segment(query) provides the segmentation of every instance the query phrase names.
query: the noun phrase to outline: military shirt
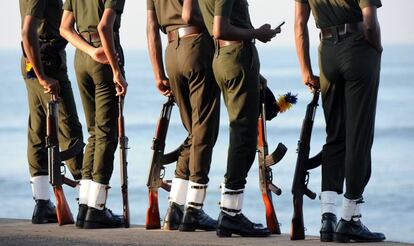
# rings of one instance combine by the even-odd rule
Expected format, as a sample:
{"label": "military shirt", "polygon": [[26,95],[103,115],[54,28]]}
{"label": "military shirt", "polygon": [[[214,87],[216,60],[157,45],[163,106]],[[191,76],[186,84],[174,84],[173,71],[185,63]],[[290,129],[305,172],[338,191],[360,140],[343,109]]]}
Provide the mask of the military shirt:
{"label": "military shirt", "polygon": [[362,9],[366,7],[371,6],[381,7],[382,5],[381,0],[295,0],[295,1],[309,4],[310,6],[317,25],[319,28],[323,28],[340,25],[342,24],[359,22],[363,21],[362,13]]}
{"label": "military shirt", "polygon": [[19,0],[20,11],[22,22],[22,26],[24,21],[25,16],[32,16],[40,20],[39,26],[37,31],[39,38],[45,40],[49,40],[54,39],[60,37],[59,30],[60,23],[62,15],[62,0]]}
{"label": "military shirt", "polygon": [[182,19],[183,0],[147,0],[147,10],[155,11],[160,28],[164,33],[171,31],[184,26],[188,26]]}
{"label": "military shirt", "polygon": [[201,10],[205,24],[210,34],[213,35],[213,26],[214,16],[221,16],[229,19],[231,24],[237,27],[242,28],[248,29],[252,28],[248,7],[249,5],[247,0],[203,0],[198,2]]}
{"label": "military shirt", "polygon": [[117,15],[113,28],[114,32],[118,32],[120,27],[121,19],[121,15],[124,8],[125,0],[66,0],[63,9],[68,11],[73,12],[76,23],[76,27],[79,33],[86,32],[96,32],[104,11],[106,8],[110,8],[116,11]]}

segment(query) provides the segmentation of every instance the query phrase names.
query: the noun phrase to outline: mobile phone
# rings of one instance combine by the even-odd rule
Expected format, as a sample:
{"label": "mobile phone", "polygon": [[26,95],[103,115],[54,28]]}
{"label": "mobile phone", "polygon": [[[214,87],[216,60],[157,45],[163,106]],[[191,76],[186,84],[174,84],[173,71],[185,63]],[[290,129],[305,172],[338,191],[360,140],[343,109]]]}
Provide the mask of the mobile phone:
{"label": "mobile phone", "polygon": [[284,25],[285,23],[285,21],[283,21],[274,29],[277,29]]}

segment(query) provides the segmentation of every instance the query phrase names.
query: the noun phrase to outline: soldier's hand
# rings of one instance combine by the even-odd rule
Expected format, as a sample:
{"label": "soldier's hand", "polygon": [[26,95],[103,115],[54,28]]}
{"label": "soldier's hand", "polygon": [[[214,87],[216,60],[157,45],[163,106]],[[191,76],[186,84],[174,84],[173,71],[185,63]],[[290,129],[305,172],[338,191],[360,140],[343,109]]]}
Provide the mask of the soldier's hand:
{"label": "soldier's hand", "polygon": [[254,30],[254,37],[260,41],[264,43],[268,42],[269,41],[276,36],[276,34],[280,32],[280,28],[276,29],[271,29],[271,28],[270,24],[264,24],[259,28]]}
{"label": "soldier's hand", "polygon": [[304,84],[308,87],[309,91],[313,92],[315,90],[319,90],[320,86],[319,76],[309,75],[304,78]]}
{"label": "soldier's hand", "polygon": [[101,47],[93,49],[93,50],[90,55],[94,61],[104,64],[109,64],[109,61],[105,53],[103,48]]}
{"label": "soldier's hand", "polygon": [[172,93],[170,87],[169,80],[167,79],[163,79],[159,80],[156,80],[156,86],[160,93],[165,96],[170,96]]}
{"label": "soldier's hand", "polygon": [[119,72],[115,73],[114,74],[114,81],[116,88],[116,96],[125,96],[127,91],[128,84],[125,79],[123,75]]}
{"label": "soldier's hand", "polygon": [[44,93],[48,93],[58,95],[60,91],[60,88],[58,80],[51,78],[47,76],[43,77],[45,78],[39,79],[39,82],[42,87],[43,87],[44,91]]}

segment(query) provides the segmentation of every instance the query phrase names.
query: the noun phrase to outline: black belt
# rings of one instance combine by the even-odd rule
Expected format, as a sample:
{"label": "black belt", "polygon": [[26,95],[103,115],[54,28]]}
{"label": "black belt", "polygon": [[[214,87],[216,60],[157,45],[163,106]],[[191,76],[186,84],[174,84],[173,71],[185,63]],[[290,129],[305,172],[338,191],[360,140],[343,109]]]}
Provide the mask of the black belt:
{"label": "black belt", "polygon": [[348,34],[353,34],[351,33],[359,32],[363,30],[363,26],[362,22],[358,22],[356,23],[346,23],[341,25],[323,28],[319,29],[322,31],[320,33],[321,39],[338,39],[342,38]]}

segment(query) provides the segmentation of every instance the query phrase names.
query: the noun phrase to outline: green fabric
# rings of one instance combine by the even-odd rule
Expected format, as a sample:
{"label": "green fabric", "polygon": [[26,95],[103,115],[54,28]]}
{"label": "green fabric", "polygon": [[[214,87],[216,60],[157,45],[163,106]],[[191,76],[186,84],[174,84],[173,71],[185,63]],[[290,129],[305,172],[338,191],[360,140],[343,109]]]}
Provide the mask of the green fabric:
{"label": "green fabric", "polygon": [[[21,62],[21,69],[22,75],[25,81],[27,92],[29,108],[28,135],[28,143],[27,154],[29,165],[29,169],[31,176],[48,175],[48,159],[45,140],[46,132],[47,105],[50,99],[50,94],[45,94],[43,88],[37,79],[30,79],[26,77],[26,58],[22,57]],[[60,87],[60,92],[59,96],[61,99],[59,105],[59,132],[58,137],[61,150],[65,150],[72,146],[78,139],[83,140],[82,128],[78,118],[76,107],[72,90],[71,83],[68,78],[66,68],[55,71],[51,71],[47,75],[59,81]],[[66,163],[75,180],[81,179],[81,172],[83,155],[81,154],[65,162]],[[67,58],[63,55],[61,56],[65,59]]]}
{"label": "green fabric", "polygon": [[165,53],[166,67],[174,97],[180,112],[181,119],[189,135],[182,148],[178,161],[175,173],[177,178],[189,180],[196,183],[207,184],[209,180],[208,175],[212,158],[213,149],[218,135],[219,125],[220,91],[218,86],[215,80],[211,66],[214,52],[214,46],[210,37],[206,31],[198,35],[175,40],[168,45]]}
{"label": "green fabric", "polygon": [[24,20],[25,16],[32,16],[38,18],[40,22],[38,29],[38,34],[40,39],[49,40],[54,39],[60,37],[59,33],[59,29],[62,12],[62,0],[19,0],[20,10],[22,25]]}
{"label": "green fabric", "polygon": [[363,33],[355,33],[339,42],[332,40],[323,40],[319,49],[320,85],[321,85],[322,101],[326,123],[326,143],[323,148],[322,183],[322,191],[336,191],[342,194],[344,179],[346,180],[346,189],[345,196],[349,199],[357,199],[361,197],[371,174],[371,148],[373,142],[376,106],[378,90],[381,58],[379,53],[366,40]]}
{"label": "green fabric", "polygon": [[183,26],[187,26],[187,24],[182,20],[181,15],[182,17],[183,1],[181,0],[167,0],[169,1],[161,0],[147,0],[147,10],[151,10],[156,12],[158,22],[162,31],[166,33],[173,30]]}
{"label": "green fabric", "polygon": [[257,51],[253,43],[248,42],[244,42],[239,44],[233,44],[216,50],[216,54],[213,61],[213,69],[215,76],[223,95],[224,102],[227,108],[229,120],[229,135],[230,139],[228,152],[227,169],[225,176],[225,187],[231,189],[241,189],[245,187],[247,175],[255,159],[258,129],[257,126],[259,111],[259,75],[260,65]]}
{"label": "green fabric", "polygon": [[296,1],[309,4],[318,27],[323,28],[340,25],[346,23],[353,23],[362,21],[362,13],[361,9],[370,6],[374,6],[381,7],[382,5],[381,0],[294,0]]}
{"label": "green fabric", "polygon": [[98,63],[85,53],[76,49],[75,60],[75,68],[78,85],[82,101],[88,131],[89,135],[88,142],[85,149],[82,176],[83,179],[90,179],[102,184],[108,184],[113,170],[114,153],[117,147],[117,102],[115,86],[111,67],[108,65]]}
{"label": "green fabric", "polygon": [[249,4],[248,4],[247,0],[203,0],[199,2],[199,6],[202,13],[205,24],[210,34],[213,35],[213,26],[214,16],[222,16],[230,19],[231,24],[240,28],[252,28],[250,17],[248,9]]}
{"label": "green fabric", "polygon": [[90,0],[86,1],[70,0],[66,0],[63,9],[68,11],[73,12],[76,23],[76,27],[79,33],[86,32],[97,32],[97,28],[100,21],[102,17],[103,13],[106,8],[110,8],[116,11],[117,15],[114,26],[114,32],[118,32],[120,27],[121,21],[121,15],[124,8],[125,0]]}

